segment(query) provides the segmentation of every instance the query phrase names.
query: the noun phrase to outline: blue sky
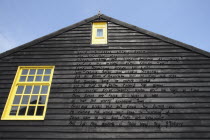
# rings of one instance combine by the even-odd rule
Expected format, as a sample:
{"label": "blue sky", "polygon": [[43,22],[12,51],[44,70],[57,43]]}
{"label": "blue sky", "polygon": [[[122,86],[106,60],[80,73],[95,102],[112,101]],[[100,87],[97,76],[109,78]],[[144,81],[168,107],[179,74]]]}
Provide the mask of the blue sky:
{"label": "blue sky", "polygon": [[210,52],[210,0],[0,0],[0,53],[28,42],[48,34],[66,26],[70,25],[97,14],[99,9],[104,14],[125,22],[132,24],[145,29],[171,38],[188,44]]}

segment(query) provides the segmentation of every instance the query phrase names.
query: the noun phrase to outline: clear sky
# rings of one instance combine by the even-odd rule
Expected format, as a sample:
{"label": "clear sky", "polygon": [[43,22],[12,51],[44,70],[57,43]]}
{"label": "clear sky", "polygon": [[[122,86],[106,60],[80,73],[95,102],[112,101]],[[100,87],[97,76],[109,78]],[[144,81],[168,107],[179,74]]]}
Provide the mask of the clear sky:
{"label": "clear sky", "polygon": [[100,10],[104,14],[125,22],[168,37],[188,44],[210,52],[210,0],[0,0],[0,53],[23,44],[72,24],[97,14],[98,10]]}

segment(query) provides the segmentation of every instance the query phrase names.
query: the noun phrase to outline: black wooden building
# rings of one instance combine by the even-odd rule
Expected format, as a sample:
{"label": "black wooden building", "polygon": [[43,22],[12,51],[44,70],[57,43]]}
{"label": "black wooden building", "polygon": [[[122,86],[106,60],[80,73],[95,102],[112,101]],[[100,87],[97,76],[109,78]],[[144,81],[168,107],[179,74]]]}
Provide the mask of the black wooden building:
{"label": "black wooden building", "polygon": [[[210,139],[210,54],[197,48],[112,18],[104,15],[96,15],[89,18],[23,45],[0,54],[0,112],[1,116],[0,125],[0,139],[38,140],[51,139],[57,140],[84,139],[140,139],[153,140],[158,139],[195,140]],[[94,23],[105,23],[105,28],[97,30],[97,39],[101,39],[104,33],[106,36],[105,40],[102,44],[93,43],[93,27]]]}

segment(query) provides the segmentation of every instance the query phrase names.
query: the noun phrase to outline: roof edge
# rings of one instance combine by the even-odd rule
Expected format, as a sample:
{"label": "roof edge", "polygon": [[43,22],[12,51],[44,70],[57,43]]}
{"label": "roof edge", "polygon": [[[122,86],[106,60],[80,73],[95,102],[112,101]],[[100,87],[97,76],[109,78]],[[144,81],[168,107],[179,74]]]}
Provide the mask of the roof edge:
{"label": "roof edge", "polygon": [[162,35],[149,31],[133,25],[127,23],[113,18],[105,15],[103,14],[102,13],[101,17],[110,21],[126,27],[140,32],[151,36],[159,39],[172,44],[182,47],[186,49],[188,49],[194,52],[204,55],[208,57],[210,57],[210,52],[205,51],[196,47],[189,45],[179,41],[172,39]]}
{"label": "roof edge", "polygon": [[24,49],[28,47],[36,44],[46,40],[53,37],[58,35],[69,30],[81,25],[91,21],[98,18],[100,16],[96,15],[94,16],[93,16],[89,18],[85,19],[81,21],[71,25],[63,28],[51,33],[36,39],[24,44],[9,50],[2,53],[0,53],[0,59],[4,57],[14,53],[20,50]]}
{"label": "roof edge", "polygon": [[71,25],[63,28],[54,32],[41,37],[29,42],[14,48],[4,52],[0,54],[0,59],[14,53],[18,51],[46,40],[60,34],[76,27],[86,23],[94,20],[98,18],[99,16],[107,20],[115,23],[126,27],[142,33],[146,34],[164,41],[175,45],[179,46],[197,53],[201,54],[205,56],[210,57],[210,52],[208,52],[198,48],[184,43],[167,37],[150,31],[144,29],[127,23],[113,18],[105,15],[103,14],[99,14],[101,15],[96,15]]}

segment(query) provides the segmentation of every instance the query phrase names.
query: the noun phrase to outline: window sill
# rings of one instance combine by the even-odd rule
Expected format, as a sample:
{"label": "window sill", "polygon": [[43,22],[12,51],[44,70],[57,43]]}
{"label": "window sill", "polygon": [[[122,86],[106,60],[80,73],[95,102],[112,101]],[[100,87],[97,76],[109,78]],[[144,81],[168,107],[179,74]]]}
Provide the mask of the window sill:
{"label": "window sill", "polygon": [[44,120],[45,116],[21,116],[23,117],[18,116],[14,116],[10,117],[12,116],[8,116],[6,117],[2,117],[1,120]]}
{"label": "window sill", "polygon": [[91,44],[90,47],[109,47],[109,45],[107,44]]}

